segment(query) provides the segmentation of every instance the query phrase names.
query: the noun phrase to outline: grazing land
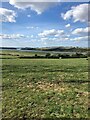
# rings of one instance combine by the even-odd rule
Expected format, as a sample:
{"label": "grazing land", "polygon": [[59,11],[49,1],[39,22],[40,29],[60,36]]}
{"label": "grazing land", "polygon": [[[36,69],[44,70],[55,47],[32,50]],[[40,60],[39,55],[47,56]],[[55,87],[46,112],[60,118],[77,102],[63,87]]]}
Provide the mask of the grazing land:
{"label": "grazing land", "polygon": [[[49,118],[53,119],[60,118],[88,118],[88,66],[88,60],[85,58],[55,59],[28,59],[30,58],[25,59],[23,58],[21,59],[17,56],[24,55],[34,55],[35,53],[26,52],[8,51],[3,51],[2,54],[2,75],[3,73],[2,80],[2,91],[3,89],[2,95],[3,99],[2,106],[2,115],[3,119],[7,118],[14,119],[27,119],[27,120],[31,118],[44,118],[48,119]],[[43,53],[36,53],[38,54],[42,54],[43,56]]]}

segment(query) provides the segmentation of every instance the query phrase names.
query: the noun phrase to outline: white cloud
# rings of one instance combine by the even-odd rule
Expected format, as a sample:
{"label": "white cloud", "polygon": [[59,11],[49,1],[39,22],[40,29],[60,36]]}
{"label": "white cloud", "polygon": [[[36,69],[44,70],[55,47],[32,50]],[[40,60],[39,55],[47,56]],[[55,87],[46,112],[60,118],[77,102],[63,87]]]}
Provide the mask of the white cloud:
{"label": "white cloud", "polygon": [[82,41],[80,40],[88,41],[89,36],[84,36],[82,37],[77,37],[69,39],[72,41]]}
{"label": "white cloud", "polygon": [[38,34],[38,36],[39,36],[41,40],[55,41],[69,40],[70,39],[70,35],[65,34],[64,30],[60,30],[53,29],[49,30],[45,30],[41,33]]}
{"label": "white cloud", "polygon": [[26,29],[39,29],[39,27],[35,26],[27,26]]}
{"label": "white cloud", "polygon": [[17,39],[26,38],[27,36],[22,35],[24,34],[1,34],[0,37],[0,39]]}
{"label": "white cloud", "polygon": [[36,3],[35,0],[28,0],[28,2],[22,2],[24,1],[19,2],[16,0],[10,0],[10,4],[13,5],[19,9],[22,9],[31,8],[31,10],[35,10],[34,11],[38,13],[36,14],[40,14],[50,7],[56,4],[57,3],[54,3],[59,1],[57,0],[52,0],[55,1],[55,2],[49,2],[46,0],[38,0],[40,1],[36,0],[38,1]]}
{"label": "white cloud", "polygon": [[30,18],[31,16],[32,15],[28,15],[26,16]]}
{"label": "white cloud", "polygon": [[64,35],[64,30],[58,30],[53,29],[49,30],[45,30],[41,33],[38,34],[38,36],[42,37],[53,36],[57,37],[61,35]]}
{"label": "white cloud", "polygon": [[47,37],[43,37],[42,39],[41,37],[41,41],[44,41],[49,39]]}
{"label": "white cloud", "polygon": [[69,40],[69,38],[67,37],[65,37],[64,40]]}
{"label": "white cloud", "polygon": [[60,41],[64,41],[69,40],[69,38],[65,36],[66,37],[59,37],[55,38],[57,37],[49,38],[47,39],[50,41],[55,41],[59,42]]}
{"label": "white cloud", "polygon": [[25,28],[29,29],[34,29],[34,27],[32,26],[29,26]]}
{"label": "white cloud", "polygon": [[72,34],[79,35],[85,35],[89,33],[90,33],[90,27],[85,27],[87,28],[78,28],[73,31],[72,30]]}
{"label": "white cloud", "polygon": [[0,8],[0,22],[16,22],[15,17],[17,17],[16,13],[12,10],[7,9],[3,8]]}
{"label": "white cloud", "polygon": [[69,28],[70,26],[70,24],[65,25],[66,28]]}
{"label": "white cloud", "polygon": [[90,9],[87,8],[90,6],[89,4],[80,4],[80,5],[72,7],[71,6],[71,10],[67,11],[64,15],[64,13],[61,14],[61,17],[65,20],[69,20],[67,19],[73,18],[74,22],[80,21],[81,22],[88,22],[88,13],[90,13]]}
{"label": "white cloud", "polygon": [[35,37],[33,36],[35,35],[31,35],[31,38]]}

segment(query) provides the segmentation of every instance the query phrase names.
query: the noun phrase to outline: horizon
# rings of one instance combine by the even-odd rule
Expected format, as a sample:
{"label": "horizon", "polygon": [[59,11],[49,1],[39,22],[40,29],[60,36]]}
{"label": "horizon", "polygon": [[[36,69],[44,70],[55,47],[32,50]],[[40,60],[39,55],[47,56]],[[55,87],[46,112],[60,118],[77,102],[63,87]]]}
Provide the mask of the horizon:
{"label": "horizon", "polygon": [[73,46],[58,46],[46,47],[12,47],[14,46],[8,47],[1,47],[0,45],[0,49],[3,48],[16,48],[14,49],[23,48],[28,48],[35,49],[40,48],[38,49],[45,48],[84,48],[89,49],[89,47],[85,47]]}
{"label": "horizon", "polygon": [[60,46],[65,47],[77,47],[88,48],[88,38],[89,40],[88,32],[90,32],[88,25],[89,21],[88,20],[87,13],[88,15],[88,3],[82,2],[69,2],[69,4],[65,3],[66,2],[60,3],[62,2],[54,3],[47,3],[49,2],[43,3],[32,3],[32,6],[30,2],[28,6],[28,4],[24,2],[17,3],[16,0],[11,0],[15,2],[2,2],[2,8],[0,8],[0,16],[2,16],[2,18],[0,18],[0,21],[2,25],[2,30],[0,30],[0,42],[2,46],[0,47],[22,47],[20,48],[27,47],[37,48],[50,47],[56,47]]}

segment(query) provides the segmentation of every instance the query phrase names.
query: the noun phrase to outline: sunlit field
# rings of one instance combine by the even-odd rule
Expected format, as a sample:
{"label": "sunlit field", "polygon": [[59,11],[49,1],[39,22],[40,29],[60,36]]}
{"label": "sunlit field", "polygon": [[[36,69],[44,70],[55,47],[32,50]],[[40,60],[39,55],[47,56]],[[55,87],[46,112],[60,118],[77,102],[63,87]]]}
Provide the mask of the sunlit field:
{"label": "sunlit field", "polygon": [[53,119],[60,118],[88,118],[88,61],[86,58],[62,59],[21,59],[17,57],[20,55],[27,55],[25,54],[31,55],[36,53],[22,52],[13,51],[13,52],[8,51],[4,51],[2,57],[2,75],[3,73],[2,80],[2,91],[3,89],[2,95],[3,99],[2,106],[2,118],[4,119],[8,118],[13,119],[26,119],[28,120],[32,118],[38,119],[44,118],[48,119],[49,118]]}

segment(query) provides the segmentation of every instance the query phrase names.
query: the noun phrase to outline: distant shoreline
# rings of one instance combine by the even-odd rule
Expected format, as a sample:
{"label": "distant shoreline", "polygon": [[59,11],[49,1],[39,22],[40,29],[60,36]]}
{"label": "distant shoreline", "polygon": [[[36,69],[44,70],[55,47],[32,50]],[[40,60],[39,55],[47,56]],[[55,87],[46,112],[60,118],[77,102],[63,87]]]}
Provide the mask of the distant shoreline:
{"label": "distant shoreline", "polygon": [[90,49],[90,48],[86,48],[76,47],[66,47],[60,46],[62,47],[50,47],[36,48],[28,48],[30,47],[21,48],[17,47],[19,48],[11,47],[0,47],[0,50],[13,50],[20,51],[33,52],[46,52],[44,53],[49,52],[53,52],[58,53],[62,52],[63,54],[63,52],[67,53],[71,53],[72,51],[72,53],[76,52],[74,53],[79,52],[88,52]]}

